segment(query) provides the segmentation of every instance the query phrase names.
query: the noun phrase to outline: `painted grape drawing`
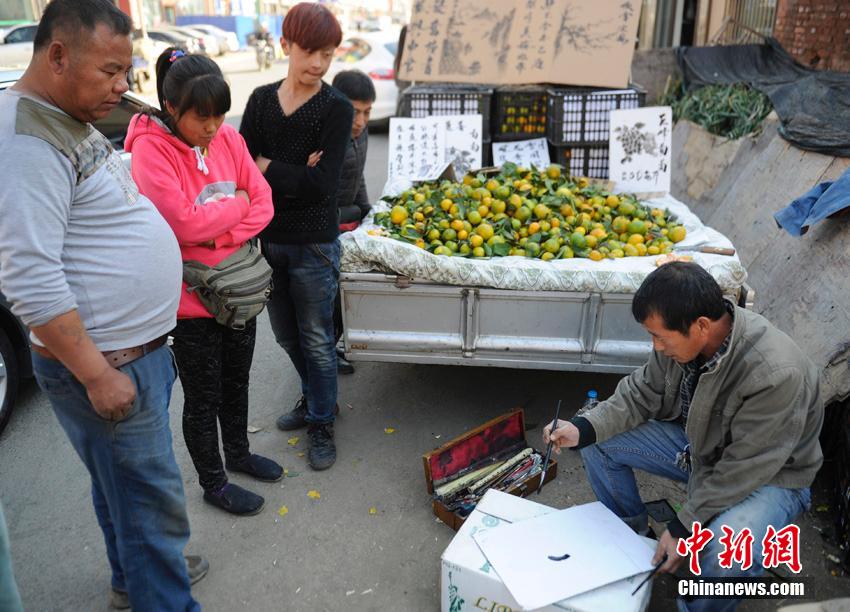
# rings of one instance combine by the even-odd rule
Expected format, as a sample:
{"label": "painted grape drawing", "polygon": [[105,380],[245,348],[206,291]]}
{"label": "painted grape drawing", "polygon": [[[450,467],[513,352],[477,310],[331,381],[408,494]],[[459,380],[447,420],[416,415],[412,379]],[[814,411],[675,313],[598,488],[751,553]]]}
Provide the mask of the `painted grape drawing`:
{"label": "painted grape drawing", "polygon": [[624,153],[624,157],[621,163],[632,162],[633,156],[645,153],[652,156],[658,156],[658,146],[656,140],[655,134],[648,131],[643,131],[645,124],[641,122],[636,122],[633,127],[620,126],[614,129],[617,134],[616,139],[621,143]]}

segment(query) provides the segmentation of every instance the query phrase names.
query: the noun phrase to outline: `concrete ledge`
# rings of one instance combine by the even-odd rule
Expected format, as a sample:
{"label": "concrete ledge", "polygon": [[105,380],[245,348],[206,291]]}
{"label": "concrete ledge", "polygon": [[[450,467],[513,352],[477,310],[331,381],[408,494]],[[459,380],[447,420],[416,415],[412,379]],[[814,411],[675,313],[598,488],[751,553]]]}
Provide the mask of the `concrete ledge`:
{"label": "concrete ledge", "polygon": [[839,401],[850,395],[850,303],[850,282],[847,272],[850,268],[850,216],[821,222],[801,238],[793,238],[776,225],[772,215],[819,182],[835,179],[850,167],[850,160],[798,150],[777,134],[778,121],[773,116],[768,118],[761,136],[730,142],[709,134],[694,124],[679,122],[674,129],[673,195],[688,204],[703,221],[729,237],[735,245],[749,274],[748,282],[756,291],[755,309],[791,336],[822,370],[822,391],[825,402]]}

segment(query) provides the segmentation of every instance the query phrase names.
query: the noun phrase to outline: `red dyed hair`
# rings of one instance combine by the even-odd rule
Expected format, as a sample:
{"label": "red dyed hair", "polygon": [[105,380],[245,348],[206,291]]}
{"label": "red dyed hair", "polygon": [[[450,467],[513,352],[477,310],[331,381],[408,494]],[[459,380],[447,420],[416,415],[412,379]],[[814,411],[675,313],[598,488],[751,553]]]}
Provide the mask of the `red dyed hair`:
{"label": "red dyed hair", "polygon": [[331,11],[322,4],[307,2],[300,2],[288,11],[283,22],[282,31],[283,38],[289,43],[293,43],[310,52],[332,46],[337,48],[342,40],[342,31],[338,21]]}

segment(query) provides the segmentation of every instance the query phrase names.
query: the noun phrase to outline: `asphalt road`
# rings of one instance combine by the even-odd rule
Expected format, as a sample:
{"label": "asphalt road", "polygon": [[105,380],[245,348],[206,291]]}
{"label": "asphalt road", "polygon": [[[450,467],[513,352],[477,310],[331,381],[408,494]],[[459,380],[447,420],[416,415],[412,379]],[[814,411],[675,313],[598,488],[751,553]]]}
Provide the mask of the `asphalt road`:
{"label": "asphalt road", "polygon": [[[198,601],[208,610],[439,610],[439,558],[454,532],[434,519],[425,487],[421,454],[488,420],[521,405],[525,410],[528,441],[540,448],[541,427],[551,416],[557,399],[563,399],[566,417],[578,408],[587,389],[595,388],[603,398],[613,390],[618,377],[611,376],[482,368],[368,363],[356,363],[356,374],[339,378],[338,461],[328,472],[312,472],[305,462],[305,432],[285,433],[274,428],[277,415],[293,406],[300,393],[296,374],[283,350],[274,343],[265,313],[259,317],[258,336],[252,372],[250,424],[260,430],[250,435],[252,451],[277,459],[290,473],[281,483],[261,484],[235,474],[232,480],[261,494],[268,500],[264,511],[255,517],[235,518],[205,504],[181,434],[182,389],[176,384],[170,406],[176,454],[183,476],[192,531],[188,552],[204,554],[211,562],[210,574],[193,588]],[[107,610],[109,572],[102,538],[91,506],[88,476],[37,388],[32,383],[23,390],[11,422],[0,439],[0,498],[5,506],[17,579],[27,610]],[[559,508],[594,500],[577,453],[564,453],[559,457],[558,476],[536,500]],[[237,54],[222,61],[235,93],[230,121],[236,124],[253,87],[281,76],[285,67],[281,62],[271,72],[257,73],[250,54]],[[386,135],[371,135],[367,177],[371,197],[380,195],[386,171]],[[640,476],[650,498],[682,499],[681,487]],[[652,610],[674,609],[671,602],[654,597]],[[311,490],[319,491],[319,500],[307,496]]]}

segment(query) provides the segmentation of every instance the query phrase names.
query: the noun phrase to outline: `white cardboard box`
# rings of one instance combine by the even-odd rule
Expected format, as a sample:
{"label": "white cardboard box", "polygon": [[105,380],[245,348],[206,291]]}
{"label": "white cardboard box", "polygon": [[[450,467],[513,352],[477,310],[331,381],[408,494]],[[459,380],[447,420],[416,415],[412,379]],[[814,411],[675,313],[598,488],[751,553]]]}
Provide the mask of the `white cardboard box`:
{"label": "white cardboard box", "polygon": [[[553,508],[525,499],[498,491],[490,490],[484,496],[459,530],[442,555],[441,584],[441,612],[517,612],[521,609],[474,541],[472,535],[483,530],[497,528],[501,524],[518,522],[553,512]],[[614,610],[621,612],[643,612],[647,606],[650,598],[652,581],[647,582],[633,597],[630,593],[647,574],[643,573],[621,581],[539,609],[544,612],[592,612]],[[654,550],[657,542],[645,538],[647,545]]]}

